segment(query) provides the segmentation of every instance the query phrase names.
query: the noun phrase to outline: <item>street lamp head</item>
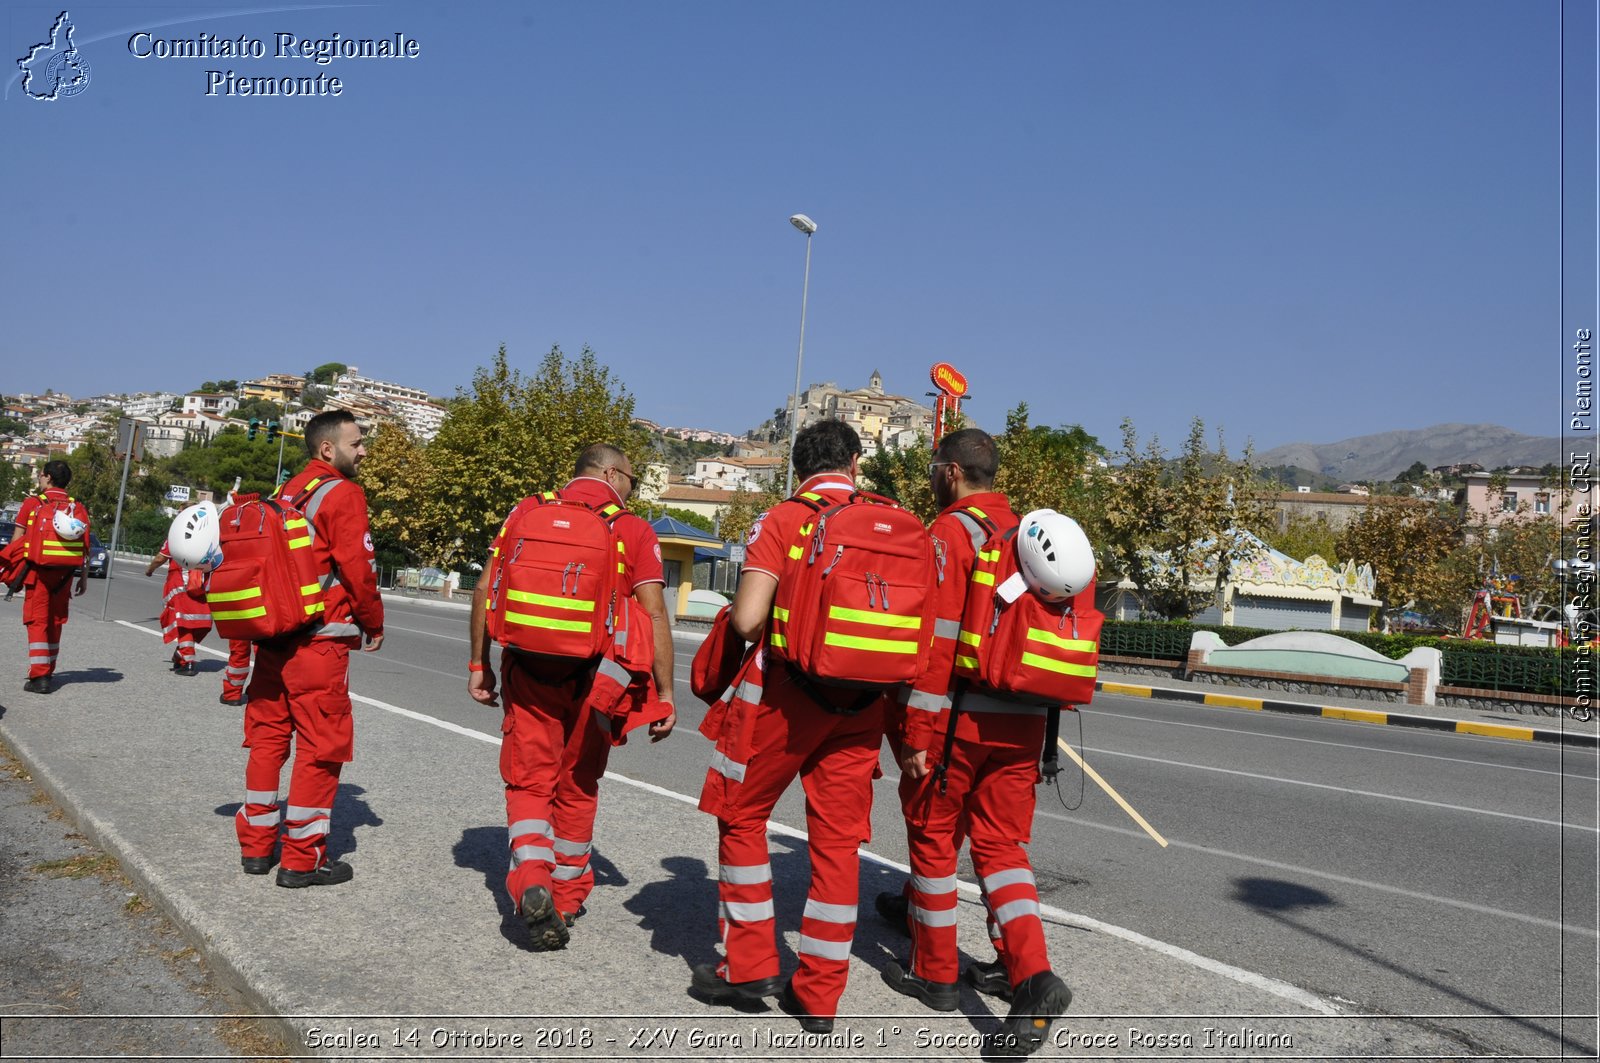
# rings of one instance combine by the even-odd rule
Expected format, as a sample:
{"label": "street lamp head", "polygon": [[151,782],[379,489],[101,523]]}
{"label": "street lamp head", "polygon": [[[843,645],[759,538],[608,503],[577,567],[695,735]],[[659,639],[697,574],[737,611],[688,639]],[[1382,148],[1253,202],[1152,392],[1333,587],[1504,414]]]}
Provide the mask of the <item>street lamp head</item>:
{"label": "street lamp head", "polygon": [[789,220],[797,229],[809,236],[817,231],[817,226],[815,222],[807,216],[803,214],[794,214]]}

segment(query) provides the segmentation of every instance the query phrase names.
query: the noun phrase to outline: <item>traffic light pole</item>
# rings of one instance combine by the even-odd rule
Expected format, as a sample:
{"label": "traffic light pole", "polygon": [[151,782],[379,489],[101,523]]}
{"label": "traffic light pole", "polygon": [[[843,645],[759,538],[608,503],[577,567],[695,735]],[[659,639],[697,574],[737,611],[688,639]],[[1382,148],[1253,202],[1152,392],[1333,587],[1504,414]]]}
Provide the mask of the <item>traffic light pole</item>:
{"label": "traffic light pole", "polygon": [[[277,472],[275,478],[275,483],[280,486],[283,481],[283,465],[285,442],[285,436],[282,431],[283,422],[280,420],[280,433],[279,438],[280,446]],[[288,412],[288,404],[286,399],[283,404],[283,408],[282,419],[286,420]]]}
{"label": "traffic light pole", "polygon": [[103,600],[101,621],[106,621],[108,613],[109,600],[116,561],[116,552],[130,466],[136,440],[140,432],[140,426],[136,422],[130,426],[124,454],[124,464],[107,562],[105,595]]}

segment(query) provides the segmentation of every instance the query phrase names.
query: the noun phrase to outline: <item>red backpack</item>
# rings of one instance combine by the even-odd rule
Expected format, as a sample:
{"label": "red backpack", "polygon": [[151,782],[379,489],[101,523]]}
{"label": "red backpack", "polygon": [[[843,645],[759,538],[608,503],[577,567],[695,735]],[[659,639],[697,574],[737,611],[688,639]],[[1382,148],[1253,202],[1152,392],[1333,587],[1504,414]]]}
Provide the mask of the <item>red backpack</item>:
{"label": "red backpack", "polygon": [[321,622],[325,607],[324,592],[331,583],[332,571],[317,562],[317,552],[313,547],[315,531],[310,519],[327,494],[343,479],[312,479],[293,500],[240,493],[219,515],[222,563],[208,575],[204,596],[218,635],[229,640],[260,642],[289,635]]}
{"label": "red backpack", "polygon": [[969,506],[956,512],[972,533],[977,549],[977,563],[971,575],[955,659],[954,675],[997,692],[1046,703],[1074,706],[1088,703],[1093,697],[1103,616],[1094,606],[1094,583],[1069,602],[1049,603],[1027,589],[1020,579],[1015,543],[1016,528],[1001,534],[992,518]]}
{"label": "red backpack", "polygon": [[[74,569],[83,566],[89,539],[88,515],[83,506],[70,496],[63,500],[52,499],[39,495],[39,504],[34,510],[24,534],[23,558],[37,568],[54,568]],[[60,538],[54,526],[54,518],[60,511],[85,522],[83,535],[74,541]]]}
{"label": "red backpack", "polygon": [[[610,651],[621,616],[620,574],[625,571],[624,545],[613,524],[626,510],[614,503],[597,508],[547,492],[524,500],[510,513],[491,559],[486,617],[489,636],[502,646],[543,657],[589,662]],[[649,641],[648,630],[639,637]]]}
{"label": "red backpack", "polygon": [[821,496],[808,492],[791,498],[813,510],[814,518],[802,526],[776,590],[768,633],[768,651],[806,676],[828,684],[869,688],[911,682],[927,668],[935,608],[935,566],[932,542],[919,519],[887,498],[854,491],[844,503],[824,507]]}

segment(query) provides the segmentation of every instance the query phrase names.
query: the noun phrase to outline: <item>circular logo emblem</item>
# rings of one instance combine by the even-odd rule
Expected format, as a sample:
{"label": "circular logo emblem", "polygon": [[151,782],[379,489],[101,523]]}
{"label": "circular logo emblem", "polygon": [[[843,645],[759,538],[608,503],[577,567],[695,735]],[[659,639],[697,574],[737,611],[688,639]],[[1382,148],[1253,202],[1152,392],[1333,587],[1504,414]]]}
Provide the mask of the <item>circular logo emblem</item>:
{"label": "circular logo emblem", "polygon": [[752,524],[747,536],[746,543],[747,546],[755,543],[762,532],[765,513]]}
{"label": "circular logo emblem", "polygon": [[374,552],[374,543],[370,531],[364,535],[364,546],[368,553]]}
{"label": "circular logo emblem", "polygon": [[658,564],[662,559],[662,550],[658,541],[654,546],[654,554]]}
{"label": "circular logo emblem", "polygon": [[90,66],[75,49],[54,55],[47,65],[44,79],[46,84],[52,87],[52,98],[76,96],[87,88],[91,77]]}

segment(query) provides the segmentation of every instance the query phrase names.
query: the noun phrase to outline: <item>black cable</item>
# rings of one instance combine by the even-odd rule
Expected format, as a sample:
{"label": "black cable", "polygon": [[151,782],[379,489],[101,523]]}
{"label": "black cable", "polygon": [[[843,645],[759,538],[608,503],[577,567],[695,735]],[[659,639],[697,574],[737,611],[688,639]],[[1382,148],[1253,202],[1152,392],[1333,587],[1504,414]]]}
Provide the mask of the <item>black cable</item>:
{"label": "black cable", "polygon": [[[1061,791],[1060,778],[1059,772],[1052,778],[1058,799],[1065,810],[1070,811],[1075,811],[1082,807],[1086,783],[1086,775],[1080,766],[1078,773],[1080,781],[1079,793],[1075,804],[1068,805]],[[1080,756],[1084,747],[1083,736],[1082,711],[1073,711],[1071,715],[1077,719],[1079,732],[1077,746]]]}

